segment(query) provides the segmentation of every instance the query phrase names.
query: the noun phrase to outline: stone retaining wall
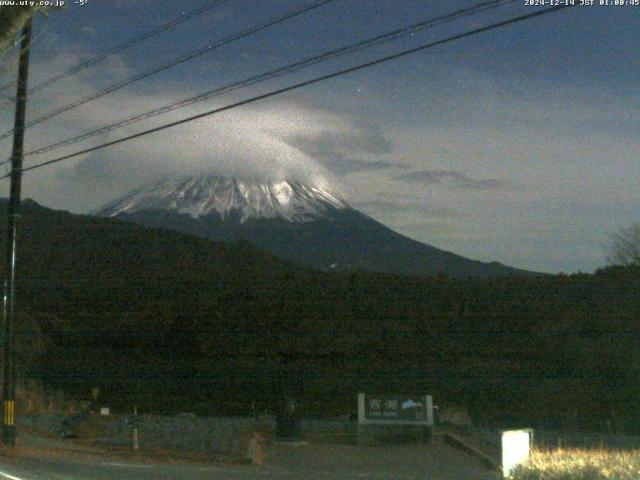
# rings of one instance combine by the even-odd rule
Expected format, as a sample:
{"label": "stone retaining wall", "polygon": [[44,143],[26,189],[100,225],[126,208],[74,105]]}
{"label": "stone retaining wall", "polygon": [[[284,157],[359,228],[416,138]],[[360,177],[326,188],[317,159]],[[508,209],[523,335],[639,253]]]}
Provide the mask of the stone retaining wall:
{"label": "stone retaining wall", "polygon": [[[139,443],[142,448],[157,448],[174,449],[188,451],[223,452],[240,451],[243,434],[248,435],[256,429],[257,425],[253,420],[241,417],[231,418],[226,418],[178,416],[171,417],[161,416],[145,416],[138,416],[137,423]],[[123,446],[132,444],[133,417],[121,416],[105,425],[100,441],[105,444]]]}
{"label": "stone retaining wall", "polygon": [[63,424],[72,416],[63,414],[57,414],[41,415],[30,414],[26,415],[18,415],[16,418],[16,422],[18,429],[22,426],[30,427],[43,432],[56,435],[60,435],[63,429]]}
{"label": "stone retaining wall", "polygon": [[[258,429],[271,431],[275,429],[275,421],[272,417],[257,419],[242,417],[198,417],[190,415],[165,416],[141,415],[136,417],[114,415],[107,417],[99,441],[106,445],[127,446],[132,444],[132,433],[135,423],[137,427],[140,448],[161,448],[187,451],[218,452],[240,452],[243,439]],[[18,418],[18,426],[28,426],[47,433],[64,436],[71,436],[73,429],[88,417],[64,415],[23,415]]]}
{"label": "stone retaining wall", "polygon": [[[122,446],[131,445],[134,421],[137,425],[140,448],[159,448],[208,452],[234,452],[241,448],[242,439],[256,430],[271,433],[275,432],[276,421],[274,416],[248,417],[199,417],[187,414],[173,416],[141,415],[136,417],[129,415],[112,415],[104,418],[106,422],[103,426],[99,441],[105,445]],[[85,414],[70,415],[53,414],[49,415],[19,415],[18,426],[27,426],[56,436],[72,436],[75,429],[89,417]],[[334,436],[356,435],[356,422],[347,420],[304,419],[300,422],[302,435],[315,434],[326,434],[328,439]]]}

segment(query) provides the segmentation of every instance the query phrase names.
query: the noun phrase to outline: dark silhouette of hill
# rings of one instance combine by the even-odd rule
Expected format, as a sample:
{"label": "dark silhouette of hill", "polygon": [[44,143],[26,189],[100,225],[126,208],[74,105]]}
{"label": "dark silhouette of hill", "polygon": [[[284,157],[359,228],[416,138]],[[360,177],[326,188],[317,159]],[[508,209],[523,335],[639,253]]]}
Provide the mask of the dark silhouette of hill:
{"label": "dark silhouette of hill", "polygon": [[[352,272],[323,272],[290,264],[245,242],[225,244],[161,229],[150,229],[116,219],[88,217],[50,210],[25,201],[19,232],[17,287],[17,348],[21,376],[37,377],[78,397],[88,398],[92,387],[100,387],[103,402],[118,410],[138,405],[142,411],[167,412],[193,411],[205,414],[248,413],[254,401],[258,408],[270,408],[285,394],[301,398],[307,415],[334,415],[352,412],[357,391],[425,391],[433,394],[438,404],[451,400],[467,403],[474,418],[511,425],[601,428],[608,420],[629,431],[640,431],[637,343],[640,333],[640,273],[637,268],[608,268],[593,274],[485,279],[459,279],[443,276],[420,278],[380,273]],[[5,215],[5,201],[0,206],[0,215]]]}
{"label": "dark silhouette of hill", "polygon": [[305,223],[294,223],[279,219],[250,219],[242,223],[222,219],[216,213],[193,219],[190,215],[160,210],[148,210],[118,215],[121,219],[147,226],[184,232],[221,242],[249,241],[257,246],[282,258],[323,270],[358,270],[384,272],[420,276],[432,276],[440,273],[455,277],[487,277],[540,275],[532,272],[506,266],[498,262],[483,262],[469,259],[408,238],[392,230],[368,216],[353,209],[333,210],[329,216]]}

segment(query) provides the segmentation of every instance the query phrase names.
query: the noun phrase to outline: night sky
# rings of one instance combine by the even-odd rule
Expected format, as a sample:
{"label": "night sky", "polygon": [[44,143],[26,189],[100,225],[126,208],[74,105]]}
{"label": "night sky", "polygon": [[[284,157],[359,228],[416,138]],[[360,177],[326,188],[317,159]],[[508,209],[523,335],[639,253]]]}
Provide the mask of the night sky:
{"label": "night sky", "polygon": [[[133,188],[167,174],[211,172],[219,174],[299,179],[331,188],[358,209],[411,238],[469,257],[539,271],[589,272],[604,265],[607,234],[640,219],[640,123],[640,6],[599,6],[570,8],[455,42],[63,162],[24,174],[24,194],[49,207],[86,213]],[[26,151],[357,41],[479,3],[475,1],[335,0],[326,5],[119,90],[27,130]],[[208,12],[30,96],[28,104],[28,121],[188,52],[313,1],[309,0],[227,0]],[[35,17],[30,82],[31,86],[193,9],[215,2],[150,0],[120,1],[89,0],[85,6],[73,5]],[[26,166],[369,60],[535,10],[522,0],[253,86],[43,154],[25,158]],[[2,132],[12,128],[11,89],[1,93],[6,105],[0,114]],[[15,60],[15,48],[1,56],[3,70]],[[16,69],[3,72],[0,86],[11,81]],[[0,142],[4,158],[10,155],[10,139]]]}

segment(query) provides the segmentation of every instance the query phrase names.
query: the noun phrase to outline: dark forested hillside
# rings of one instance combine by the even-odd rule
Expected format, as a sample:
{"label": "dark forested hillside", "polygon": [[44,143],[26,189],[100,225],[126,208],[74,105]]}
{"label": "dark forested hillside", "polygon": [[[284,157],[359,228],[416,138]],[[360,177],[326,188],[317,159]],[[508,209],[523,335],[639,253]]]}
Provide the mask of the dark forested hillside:
{"label": "dark forested hillside", "polygon": [[413,278],[387,274],[359,273],[325,273],[293,266],[246,243],[224,245],[178,233],[144,228],[118,220],[80,216],[51,211],[28,201],[21,219],[18,282],[20,372],[85,397],[94,385],[101,389],[104,401],[119,409],[135,404],[147,411],[193,411],[205,413],[246,413],[254,401],[259,408],[269,408],[282,393],[300,396],[308,414],[350,413],[356,391],[432,391],[437,403],[452,401],[465,402],[479,421],[596,427],[609,419],[629,430],[638,429],[640,394],[637,379],[640,372],[640,272],[633,268],[613,268],[589,275],[486,279]]}

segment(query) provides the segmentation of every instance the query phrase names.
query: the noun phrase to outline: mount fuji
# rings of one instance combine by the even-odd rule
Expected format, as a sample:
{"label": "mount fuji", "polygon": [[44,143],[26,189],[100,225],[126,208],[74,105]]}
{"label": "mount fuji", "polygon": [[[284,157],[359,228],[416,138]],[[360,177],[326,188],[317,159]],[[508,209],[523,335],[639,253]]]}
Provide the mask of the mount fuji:
{"label": "mount fuji", "polygon": [[415,241],[395,232],[368,216],[349,206],[347,202],[323,188],[285,180],[274,182],[210,176],[168,178],[141,187],[106,205],[92,214],[99,216],[114,217],[149,227],[171,229],[214,240],[227,242],[245,240],[288,260],[325,270],[362,270],[424,276],[443,273],[455,277],[489,277],[532,274],[494,262],[488,263],[473,260]]}

